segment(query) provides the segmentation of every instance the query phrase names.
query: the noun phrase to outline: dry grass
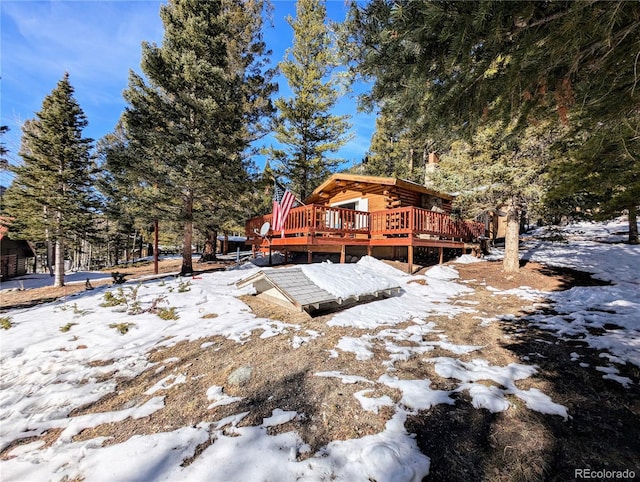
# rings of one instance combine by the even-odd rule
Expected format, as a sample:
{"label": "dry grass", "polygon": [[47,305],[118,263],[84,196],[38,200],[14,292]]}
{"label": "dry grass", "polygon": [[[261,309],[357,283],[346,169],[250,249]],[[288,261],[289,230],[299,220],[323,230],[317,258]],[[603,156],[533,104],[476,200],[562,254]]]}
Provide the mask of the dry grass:
{"label": "dry grass", "polygon": [[[571,362],[569,354],[579,349],[585,360],[597,361],[598,353],[558,339],[527,325],[522,319],[530,303],[512,296],[497,295],[486,289],[487,285],[506,290],[524,285],[543,290],[563,289],[574,284],[591,282],[583,274],[567,271],[559,272],[529,262],[516,276],[503,276],[499,262],[455,266],[474,292],[458,301],[477,302],[471,306],[479,313],[464,313],[452,318],[444,317],[432,318],[452,343],[484,346],[480,351],[457,357],[463,360],[486,359],[493,365],[505,366],[510,363],[537,363],[539,373],[517,384],[522,389],[537,388],[568,409],[572,417],[568,420],[531,411],[518,399],[511,396],[512,408],[499,414],[473,408],[466,392],[454,392],[455,405],[439,405],[408,418],[407,430],[415,434],[419,448],[431,458],[430,481],[474,480],[525,481],[573,479],[575,468],[635,469],[640,474],[637,455],[640,413],[638,390],[638,371],[628,366],[622,374],[635,380],[629,390]],[[359,361],[351,352],[334,358],[329,355],[342,336],[362,336],[363,330],[327,326],[332,314],[313,318],[306,314],[293,312],[255,297],[242,298],[256,315],[298,325],[300,330],[289,329],[289,335],[261,339],[256,335],[242,345],[220,337],[178,343],[149,354],[154,366],[133,380],[119,380],[117,390],[95,403],[74,411],[73,415],[120,410],[142,404],[157,394],[144,394],[153,385],[170,374],[184,374],[190,382],[159,392],[165,396],[165,408],[145,418],[102,425],[78,434],[76,441],[101,436],[111,437],[106,443],[121,443],[136,434],[164,432],[249,411],[242,425],[258,425],[277,408],[305,414],[288,423],[269,429],[273,432],[295,430],[312,448],[311,454],[332,440],[343,440],[380,432],[393,414],[391,407],[374,414],[363,410],[353,393],[373,387],[372,397],[388,396],[397,403],[402,393],[381,384],[343,384],[340,379],[314,376],[319,371],[338,371],[375,381],[385,373],[389,353],[377,347],[371,360]],[[401,379],[431,379],[433,389],[452,390],[458,383],[437,376],[431,363],[423,363],[424,357],[453,356],[439,347],[430,352],[395,364],[393,375]],[[222,386],[226,394],[244,398],[234,404],[208,409],[207,389],[213,385]],[[239,386],[228,383],[229,374],[242,366],[253,369],[249,382]],[[293,350],[290,340],[293,335],[306,336],[305,330],[314,330],[324,334]],[[517,320],[480,326],[479,316],[487,318],[512,313]],[[541,355],[533,361],[522,361],[532,352]],[[204,341],[212,344],[202,349]]]}

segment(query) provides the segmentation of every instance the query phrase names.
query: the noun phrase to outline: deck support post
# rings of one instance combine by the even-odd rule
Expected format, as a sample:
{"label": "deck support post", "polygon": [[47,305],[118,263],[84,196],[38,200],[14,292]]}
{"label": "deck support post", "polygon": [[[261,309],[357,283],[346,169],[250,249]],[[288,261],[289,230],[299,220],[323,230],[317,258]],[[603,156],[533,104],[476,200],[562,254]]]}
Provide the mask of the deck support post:
{"label": "deck support post", "polygon": [[346,244],[342,244],[341,246],[340,257],[340,263],[343,264],[345,263],[346,259]]}
{"label": "deck support post", "polygon": [[444,249],[441,245],[439,248],[439,264],[443,264],[444,256]]}
{"label": "deck support post", "polygon": [[372,248],[371,244],[368,244],[367,247],[367,254],[368,256],[372,256]]}
{"label": "deck support post", "polygon": [[408,272],[409,274],[413,274],[413,269],[414,253],[414,249],[413,245],[409,244],[407,248],[408,250]]}
{"label": "deck support post", "polygon": [[308,264],[312,264],[312,252],[311,250],[307,250],[307,262]]}

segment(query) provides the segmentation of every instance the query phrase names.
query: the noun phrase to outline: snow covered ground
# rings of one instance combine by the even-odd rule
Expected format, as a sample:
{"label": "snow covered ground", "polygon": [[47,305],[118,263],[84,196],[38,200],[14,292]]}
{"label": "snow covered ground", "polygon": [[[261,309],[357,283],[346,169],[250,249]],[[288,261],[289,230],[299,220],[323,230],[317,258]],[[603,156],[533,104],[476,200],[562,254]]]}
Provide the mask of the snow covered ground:
{"label": "snow covered ground", "polygon": [[[18,290],[29,289],[52,286],[53,282],[53,277],[47,273],[32,273],[20,277],[7,279],[0,283],[0,292],[4,290]],[[103,280],[112,281],[112,275],[103,271],[70,271],[65,273],[65,284],[84,284],[88,278],[91,281]],[[178,256],[170,255],[172,256],[160,256],[160,260],[175,259],[179,259]],[[152,261],[152,257],[136,258],[134,262],[147,261]],[[126,272],[126,265],[122,265],[121,270]],[[153,278],[158,276],[149,276]]]}
{"label": "snow covered ground", "polygon": [[[378,276],[383,284],[393,282],[402,287],[401,296],[352,307],[333,316],[328,325],[363,330],[360,336],[342,337],[328,356],[371,360],[374,346],[388,351],[385,374],[374,381],[348,373],[319,371],[315,375],[363,385],[355,395],[363,410],[377,413],[383,407],[391,407],[395,413],[382,432],[359,438],[331,442],[314,455],[296,431],[270,431],[306,414],[276,409],[257,426],[238,426],[248,412],[150,435],[136,435],[121,443],[103,446],[104,438],[74,441],[75,434],[104,423],[143,418],[164,409],[166,389],[181,384],[187,386],[193,381],[183,374],[171,375],[147,390],[148,399],[120,411],[69,416],[74,409],[98,400],[116,389],[115,377],[134,377],[153,366],[148,354],[156,348],[218,335],[241,344],[255,338],[284,337],[294,350],[301,342],[298,327],[257,316],[237,297],[249,291],[235,289],[235,282],[259,269],[249,266],[244,269],[204,274],[196,279],[169,278],[145,282],[139,287],[125,285],[128,305],[104,306],[106,287],[60,301],[5,313],[12,327],[0,333],[0,451],[20,439],[36,440],[12,448],[0,467],[3,481],[122,480],[256,481],[269,480],[419,481],[429,473],[430,459],[418,449],[415,438],[405,427],[407,416],[440,404],[454,404],[453,392],[468,391],[474,407],[497,412],[506,410],[519,398],[528,408],[554,417],[570,418],[571,413],[540,390],[518,388],[518,381],[536,375],[537,366],[523,363],[495,366],[480,356],[482,346],[456,345],[440,334],[437,341],[424,341],[424,335],[441,333],[430,317],[476,311],[473,305],[453,302],[472,289],[460,282],[454,265],[432,267],[424,276],[409,276],[371,258],[363,258],[358,264],[305,266],[305,274],[323,284],[332,279],[332,289],[341,294],[354,290],[353,279],[366,279],[367,290]],[[571,242],[528,241],[522,255],[533,261],[588,271],[613,283],[609,286],[581,287],[547,294],[556,313],[531,315],[531,323],[562,337],[579,336],[594,349],[605,350],[602,366],[587,367],[628,388],[634,382],[619,375],[617,366],[630,363],[640,366],[640,247],[611,243],[626,226],[621,220],[605,224],[579,224],[564,229]],[[438,375],[458,383],[452,391],[434,390],[430,379],[400,379],[394,375],[394,363],[415,356],[424,356],[436,346],[452,354],[446,357],[424,358]],[[238,401],[223,393],[222,387],[212,386],[205,392],[212,407]],[[154,305],[176,313],[180,319],[169,322],[148,311],[130,317],[125,311],[142,311]],[[389,396],[368,397],[376,384],[396,389],[403,395],[397,404]],[[50,446],[34,438],[53,429],[60,429],[59,438]],[[524,286],[514,292],[528,301],[541,294]],[[215,440],[189,464],[184,464],[206,440]],[[323,334],[314,331],[304,342],[311,343]],[[459,355],[477,354],[471,361],[461,361]],[[202,312],[213,312],[218,316],[203,319]],[[474,258],[462,257],[459,262],[476,262]],[[124,336],[115,328],[127,325]],[[300,461],[299,454],[311,455]]]}
{"label": "snow covered ground", "polygon": [[[0,283],[0,292],[6,290],[18,290],[39,288],[53,285],[53,277],[48,274],[42,273],[34,273],[15,278],[8,279]],[[80,272],[73,272],[65,273],[65,283],[70,284],[85,283],[88,278],[90,281],[101,280],[112,280],[112,277],[107,273],[99,271],[82,271]]]}

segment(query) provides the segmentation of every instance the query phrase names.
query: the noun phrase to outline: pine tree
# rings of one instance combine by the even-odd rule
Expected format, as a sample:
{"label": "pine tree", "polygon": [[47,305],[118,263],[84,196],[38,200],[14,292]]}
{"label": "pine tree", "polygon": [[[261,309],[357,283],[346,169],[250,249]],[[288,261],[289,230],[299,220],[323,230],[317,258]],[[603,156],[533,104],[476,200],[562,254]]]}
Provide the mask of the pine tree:
{"label": "pine tree", "polygon": [[507,221],[507,231],[505,237],[505,253],[503,265],[505,272],[514,272],[519,270],[519,231],[524,213],[533,216],[541,212],[541,201],[547,188],[548,178],[545,174],[552,160],[551,146],[560,134],[543,126],[532,127],[518,135],[513,135],[513,130],[499,122],[478,131],[470,141],[455,141],[448,152],[443,154],[438,169],[433,178],[436,187],[449,192],[459,192],[454,204],[463,216],[473,218],[490,213],[496,214],[501,211],[506,211]]}
{"label": "pine tree", "polygon": [[41,109],[33,120],[25,122],[23,129],[22,146],[20,154],[24,161],[22,165],[11,168],[16,176],[5,197],[8,212],[19,221],[11,228],[19,231],[16,235],[39,240],[50,239],[55,242],[55,286],[64,286],[64,271],[65,241],[76,235],[84,239],[92,228],[92,214],[98,206],[93,188],[94,164],[90,155],[93,140],[82,137],[82,131],[88,123],[84,113],[73,96],[74,91],[67,72],[56,87],[44,100]]}
{"label": "pine tree", "polygon": [[[9,151],[6,148],[4,142],[0,142],[0,170],[4,170],[7,169],[9,165],[8,158],[6,157]],[[9,130],[8,126],[1,125],[0,128],[0,137],[3,137]]]}
{"label": "pine tree", "polygon": [[338,59],[333,43],[331,31],[326,23],[326,6],[323,0],[298,0],[296,8],[296,18],[288,17],[287,21],[294,30],[293,46],[287,51],[286,58],[279,65],[292,91],[292,98],[278,98],[275,103],[278,113],[274,124],[275,138],[283,147],[272,147],[266,151],[272,159],[276,161],[275,172],[289,179],[291,189],[304,200],[320,182],[344,161],[337,158],[330,158],[328,154],[337,152],[350,138],[346,133],[349,128],[348,116],[332,115],[331,111],[336,104],[341,93],[341,79],[335,75]]}
{"label": "pine tree", "polygon": [[[103,210],[106,220],[104,227],[110,260],[116,265],[120,259],[119,252],[127,249],[129,236],[137,231],[147,232],[151,226],[154,231],[158,229],[159,219],[165,220],[168,216],[167,201],[162,197],[162,193],[156,186],[160,179],[151,177],[157,174],[157,169],[149,168],[146,162],[147,158],[129,142],[124,125],[120,122],[112,133],[106,135],[96,144],[102,170],[97,183],[98,188],[102,194],[105,206]],[[154,261],[157,274],[158,252],[154,242]]]}
{"label": "pine tree", "polygon": [[241,106],[243,142],[239,144],[237,151],[230,154],[239,158],[246,170],[238,171],[235,179],[231,178],[216,195],[204,196],[198,208],[194,212],[194,218],[198,231],[205,237],[205,245],[200,262],[216,261],[216,245],[218,232],[242,231],[244,227],[239,225],[238,220],[247,219],[255,200],[255,190],[261,191],[255,166],[250,161],[250,157],[257,150],[249,145],[269,132],[269,122],[274,109],[270,99],[271,94],[277,90],[277,84],[273,83],[274,70],[267,68],[267,50],[261,32],[263,1],[259,0],[246,1],[227,2],[225,9],[229,27],[232,32],[226,40],[227,53],[231,70],[238,73],[239,87],[243,93]]}
{"label": "pine tree", "polygon": [[182,273],[192,272],[192,241],[194,224],[206,213],[212,218],[216,218],[213,210],[223,209],[225,204],[233,199],[239,187],[246,186],[248,181],[246,151],[250,142],[261,133],[260,119],[270,111],[269,94],[274,88],[270,81],[270,73],[262,68],[265,46],[260,37],[262,1],[214,0],[203,2],[195,0],[173,0],[161,7],[161,16],[165,29],[162,46],[144,43],[141,67],[148,82],[132,72],[125,98],[130,105],[123,116],[131,147],[140,155],[146,174],[142,184],[153,186],[166,195],[161,198],[174,201],[166,206],[171,215],[183,223],[183,254]]}
{"label": "pine tree", "polygon": [[363,165],[364,172],[370,175],[381,176],[389,176],[413,181],[419,183],[426,183],[428,179],[428,164],[429,154],[434,150],[434,141],[422,132],[416,132],[397,120],[381,112],[376,121],[376,128],[372,137],[370,147],[366,157],[366,161]]}
{"label": "pine tree", "polygon": [[402,145],[401,137],[396,129],[395,129],[387,116],[381,115],[376,119],[376,128],[372,137],[370,146],[364,167],[366,174],[378,176],[385,176],[406,177],[407,172],[406,159],[405,153],[403,152],[406,145]]}
{"label": "pine tree", "polygon": [[511,123],[513,119],[524,121],[515,128],[524,128],[533,114],[540,120],[545,117],[566,121],[571,109],[583,104],[600,117],[606,114],[612,115],[631,103],[637,105],[635,58],[640,31],[640,5],[636,2],[619,2],[614,9],[607,1],[549,2],[522,1],[444,2],[427,2],[375,0],[363,6],[353,2],[347,27],[352,40],[348,54],[361,74],[376,81],[368,100],[373,104],[382,102],[404,117],[421,118],[426,127],[455,129],[464,126],[470,132],[489,119]]}
{"label": "pine tree", "polygon": [[[381,106],[386,114],[404,120],[409,127],[422,126],[423,132],[433,136],[443,132],[451,138],[463,135],[469,138],[488,122],[501,121],[522,132],[531,124],[548,121],[573,127],[566,132],[577,134],[583,141],[598,132],[592,126],[602,124],[613,132],[620,119],[633,119],[638,113],[640,91],[637,87],[637,46],[640,42],[640,4],[634,2],[578,1],[573,2],[495,1],[471,2],[430,2],[375,0],[363,5],[353,1],[346,34],[353,42],[342,42],[360,74],[375,81],[372,91],[363,99],[366,107]],[[600,170],[600,180],[612,185],[622,178],[628,183],[617,191],[637,192],[638,179],[632,176],[619,176],[615,167],[623,156],[616,155],[633,145],[638,133],[636,128],[623,128],[628,137],[615,136],[618,146],[602,150],[598,146],[600,137],[589,143],[595,150],[578,156],[590,156],[593,162],[612,166]],[[574,164],[559,163],[553,173],[560,176],[571,175]],[[573,197],[582,197],[586,194],[578,188]],[[584,121],[585,130],[575,129],[576,124]],[[630,233],[638,228],[630,225]],[[592,204],[587,197],[585,206]]]}
{"label": "pine tree", "polygon": [[553,181],[546,196],[546,202],[551,213],[557,217],[565,216],[600,220],[604,220],[627,213],[629,229],[628,241],[631,245],[640,243],[638,232],[637,217],[640,200],[640,114],[633,114],[628,117],[622,117],[593,125],[590,121],[584,128],[579,128],[570,141],[559,144],[560,160],[552,164],[551,174]]}

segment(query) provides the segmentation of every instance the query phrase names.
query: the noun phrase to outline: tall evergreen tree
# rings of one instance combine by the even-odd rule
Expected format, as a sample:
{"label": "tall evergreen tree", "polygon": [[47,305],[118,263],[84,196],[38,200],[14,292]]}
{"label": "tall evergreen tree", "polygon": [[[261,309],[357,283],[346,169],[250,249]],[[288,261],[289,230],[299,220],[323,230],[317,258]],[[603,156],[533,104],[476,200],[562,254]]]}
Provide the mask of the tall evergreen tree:
{"label": "tall evergreen tree", "polygon": [[278,98],[275,103],[278,113],[274,123],[275,138],[283,147],[272,147],[266,151],[275,162],[274,170],[289,179],[291,189],[304,200],[321,181],[341,164],[344,160],[328,157],[348,141],[349,137],[346,133],[349,128],[348,116],[330,114],[342,92],[340,76],[335,75],[338,62],[331,31],[327,23],[325,2],[321,0],[297,0],[296,19],[290,17],[286,20],[294,30],[293,46],[287,51],[286,58],[279,65],[292,91],[292,98]]}
{"label": "tall evergreen tree", "polygon": [[371,142],[364,167],[365,172],[370,175],[381,176],[393,176],[402,178],[406,178],[408,173],[408,167],[406,161],[406,149],[409,147],[388,117],[384,115],[380,115],[376,121],[376,127]]}
{"label": "tall evergreen tree", "polygon": [[371,140],[371,144],[363,167],[366,174],[381,176],[391,176],[409,180],[420,183],[427,183],[429,172],[428,164],[429,154],[434,148],[434,141],[422,132],[417,132],[410,128],[402,122],[381,112],[376,121],[376,127]]}
{"label": "tall evergreen tree", "polygon": [[628,218],[629,232],[628,241],[631,245],[640,243],[638,231],[637,215],[640,204],[640,112],[633,115],[597,123],[595,126],[590,122],[578,129],[571,139],[560,144],[558,148],[560,159],[552,164],[551,175],[553,179],[546,200],[550,213],[558,217],[562,216],[604,220],[626,213]]}
{"label": "tall evergreen tree", "polygon": [[272,82],[275,70],[268,68],[268,51],[262,37],[262,12],[270,6],[261,0],[235,1],[225,3],[224,10],[231,33],[226,40],[226,46],[230,69],[237,73],[243,95],[241,99],[242,135],[244,140],[236,146],[237,152],[230,151],[230,155],[237,156],[242,162],[246,170],[237,172],[237,178],[225,184],[221,190],[204,197],[194,213],[194,217],[198,231],[204,236],[205,246],[200,261],[204,262],[216,260],[216,239],[219,232],[225,233],[244,230],[238,221],[251,217],[251,207],[254,203],[255,189],[260,190],[258,175],[255,167],[249,160],[256,150],[252,143],[268,133],[274,108],[270,98],[271,94],[277,90],[277,84]]}
{"label": "tall evergreen tree", "polygon": [[[582,136],[594,132],[593,126],[599,122],[607,126],[614,126],[618,119],[634,118],[640,104],[640,91],[637,87],[637,46],[640,42],[640,3],[592,1],[558,2],[516,1],[451,2],[447,1],[374,0],[364,5],[352,2],[348,32],[352,41],[347,52],[361,74],[375,81],[372,91],[365,99],[367,106],[380,105],[388,114],[420,126],[431,135],[444,130],[452,137],[458,132],[470,136],[487,122],[499,120],[521,131],[533,123],[548,120],[563,124],[573,124],[578,119],[590,121]],[[621,158],[608,156],[631,145],[638,134],[635,129],[623,129],[630,135],[625,138],[616,136],[619,147],[590,153],[593,162],[616,165]],[[620,187],[627,192],[637,192],[637,178],[623,177],[629,184]],[[601,169],[601,175],[609,174],[620,180],[614,169]],[[564,175],[561,163],[555,172]],[[573,166],[564,164],[568,175]],[[615,179],[608,179],[606,184],[615,184]]]}
{"label": "tall evergreen tree", "polygon": [[[116,264],[120,261],[119,254],[127,245],[130,235],[136,231],[136,226],[146,232],[148,227],[153,226],[154,231],[158,229],[159,219],[165,220],[169,214],[163,194],[156,186],[160,181],[156,176],[159,168],[149,168],[146,157],[129,142],[126,130],[122,123],[119,123],[113,132],[106,135],[97,143],[98,156],[102,170],[97,185],[105,201],[104,212],[107,221],[105,225],[110,260]],[[157,248],[154,242],[154,259],[157,267]]]}
{"label": "tall evergreen tree", "polygon": [[[9,151],[5,146],[5,142],[0,142],[0,170],[7,169],[9,164],[8,160],[7,155]],[[4,136],[9,130],[8,126],[0,126],[0,138]]]}
{"label": "tall evergreen tree", "polygon": [[23,129],[22,146],[20,154],[24,161],[22,165],[11,168],[16,176],[5,197],[8,212],[19,221],[11,228],[19,230],[18,236],[41,240],[48,237],[55,242],[55,286],[64,286],[64,268],[65,240],[77,235],[84,238],[92,228],[92,213],[97,206],[96,197],[93,191],[94,165],[90,155],[93,140],[82,137],[82,131],[87,124],[86,116],[73,96],[74,90],[69,81],[69,76],[66,72],[64,77],[44,100],[41,109],[33,120],[25,122]]}
{"label": "tall evergreen tree", "polygon": [[630,104],[637,105],[635,62],[640,31],[640,5],[635,2],[619,2],[614,9],[605,1],[548,2],[526,1],[504,2],[500,1],[466,2],[393,0],[374,0],[363,6],[353,1],[348,26],[352,41],[348,53],[361,74],[376,81],[367,99],[372,102],[382,102],[404,116],[422,119],[429,128],[466,126],[469,132],[489,119],[510,122],[516,118],[525,122],[515,127],[525,128],[534,109],[537,118],[552,117],[565,121],[571,108],[582,104],[601,117],[606,114],[615,115]]}
{"label": "tall evergreen tree", "polygon": [[273,88],[268,71],[262,68],[266,50],[260,36],[262,1],[214,0],[203,2],[195,0],[172,0],[160,9],[165,31],[162,46],[144,42],[141,67],[147,81],[132,71],[125,97],[129,105],[123,117],[131,147],[138,153],[145,171],[144,182],[164,193],[163,199],[175,201],[167,206],[175,218],[182,220],[184,232],[182,273],[192,272],[192,242],[194,222],[199,219],[199,212],[209,211],[223,208],[223,201],[232,199],[239,186],[246,186],[248,178],[245,152],[249,144],[261,131],[259,121],[270,109],[268,98]]}
{"label": "tall evergreen tree", "polygon": [[510,126],[504,127],[499,122],[478,131],[470,141],[455,141],[450,151],[442,155],[439,167],[432,179],[437,187],[446,191],[460,193],[454,203],[464,217],[475,217],[488,213],[495,215],[500,211],[505,211],[507,218],[505,241],[505,254],[503,264],[505,272],[514,272],[519,270],[518,241],[522,215],[526,213],[532,215],[541,212],[541,200],[546,190],[548,179],[545,174],[551,161],[551,146],[557,138],[558,133],[544,126],[536,126],[518,134],[505,136],[505,132],[511,134]]}
{"label": "tall evergreen tree", "polygon": [[[5,186],[0,185],[0,235],[2,235],[8,230],[12,220],[11,218],[3,215],[5,211],[3,196],[4,194]],[[0,172],[8,169],[9,165],[9,161],[7,156],[9,151],[5,146],[3,140],[0,144]],[[2,138],[9,130],[8,126],[1,125],[0,128],[0,138]]]}

